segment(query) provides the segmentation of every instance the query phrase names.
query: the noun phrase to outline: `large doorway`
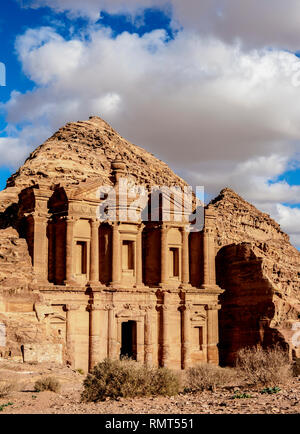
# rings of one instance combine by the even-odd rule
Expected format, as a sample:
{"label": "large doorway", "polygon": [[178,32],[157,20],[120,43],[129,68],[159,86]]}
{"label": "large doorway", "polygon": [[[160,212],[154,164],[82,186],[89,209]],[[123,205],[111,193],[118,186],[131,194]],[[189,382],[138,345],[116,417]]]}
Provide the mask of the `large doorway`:
{"label": "large doorway", "polygon": [[125,357],[131,358],[135,360],[137,359],[137,350],[136,327],[136,323],[137,322],[133,321],[122,322],[122,335],[120,358]]}

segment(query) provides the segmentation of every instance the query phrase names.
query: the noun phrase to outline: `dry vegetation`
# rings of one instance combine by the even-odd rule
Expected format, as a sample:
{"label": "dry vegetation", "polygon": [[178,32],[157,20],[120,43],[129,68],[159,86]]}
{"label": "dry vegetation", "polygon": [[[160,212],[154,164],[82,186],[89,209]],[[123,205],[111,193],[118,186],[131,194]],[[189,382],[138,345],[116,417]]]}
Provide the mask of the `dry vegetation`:
{"label": "dry vegetation", "polygon": [[201,392],[205,390],[215,391],[218,388],[227,386],[232,383],[236,375],[234,369],[227,368],[223,368],[205,363],[190,368],[186,371],[185,378],[185,390],[188,392]]}
{"label": "dry vegetation", "polygon": [[60,383],[56,378],[52,377],[45,377],[41,379],[36,381],[34,386],[34,390],[37,392],[46,391],[50,391],[58,393],[59,392],[61,387]]}
{"label": "dry vegetation", "polygon": [[18,388],[18,386],[16,382],[12,381],[0,380],[0,398],[2,398],[10,395],[12,392],[17,390]]}
{"label": "dry vegetation", "polygon": [[106,360],[97,365],[84,381],[84,390],[82,394],[82,402],[96,402],[109,398],[113,399],[120,398],[162,395],[167,396],[173,396],[183,391],[187,393],[195,393],[220,389],[237,385],[242,386],[253,386],[258,388],[264,386],[275,387],[288,381],[292,378],[292,366],[285,353],[278,347],[266,350],[252,347],[239,350],[235,368],[224,368],[204,363],[188,369],[182,377],[170,370],[165,368],[151,369],[132,360]]}
{"label": "dry vegetation", "polygon": [[178,375],[165,368],[152,369],[131,360],[111,360],[108,359],[98,364],[86,378],[84,381],[84,390],[82,394],[82,400],[86,402],[90,401],[95,402],[104,400],[105,398],[132,397],[156,395],[170,396],[178,394],[180,390],[180,379]]}
{"label": "dry vegetation", "polygon": [[238,371],[244,378],[245,382],[250,385],[259,387],[262,386],[275,386],[286,383],[292,376],[292,365],[287,355],[280,347],[276,346],[276,347],[265,350],[258,347],[246,348],[239,350],[236,362],[236,367]]}

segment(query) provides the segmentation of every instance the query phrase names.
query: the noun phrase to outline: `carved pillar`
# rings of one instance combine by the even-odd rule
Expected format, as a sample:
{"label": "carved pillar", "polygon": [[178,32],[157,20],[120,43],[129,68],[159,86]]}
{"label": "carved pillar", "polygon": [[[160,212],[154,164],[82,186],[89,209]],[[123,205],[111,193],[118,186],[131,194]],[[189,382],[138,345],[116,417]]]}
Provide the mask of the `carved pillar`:
{"label": "carved pillar", "polygon": [[92,285],[94,284],[99,285],[99,224],[99,220],[94,219],[90,221],[91,231],[90,255],[90,279],[89,284]]}
{"label": "carved pillar", "polygon": [[36,276],[38,282],[44,283],[48,283],[48,249],[47,226],[47,217],[35,213],[32,215],[34,228],[33,253],[33,265]]}
{"label": "carved pillar", "polygon": [[121,263],[120,264],[121,250],[120,241],[119,226],[117,222],[114,222],[112,226],[112,232],[113,230],[112,239],[113,250],[112,253],[112,281],[111,283],[112,285],[120,283],[120,279]]}
{"label": "carved pillar", "polygon": [[165,292],[164,295],[164,303],[162,307],[163,322],[163,334],[162,355],[162,366],[164,367],[168,367],[170,362],[170,337],[171,333],[170,326],[170,303],[169,305],[170,294]]}
{"label": "carved pillar", "polygon": [[68,304],[65,307],[65,311],[67,312],[66,317],[66,335],[67,357],[67,362],[73,367],[75,367],[75,351],[76,329],[77,320],[76,315],[77,317],[76,312],[78,310],[79,306]]}
{"label": "carved pillar", "polygon": [[168,247],[167,240],[168,228],[164,225],[162,225],[161,228],[161,279],[160,286],[167,284],[168,280]]}
{"label": "carved pillar", "polygon": [[218,342],[218,311],[221,307],[218,305],[206,305],[207,315],[207,362],[214,364],[219,364]]}
{"label": "carved pillar", "polygon": [[216,286],[215,257],[215,213],[211,210],[206,210],[205,215],[205,224],[203,232],[203,251],[204,265],[203,263],[204,269],[204,277],[203,286]]}
{"label": "carved pillar", "polygon": [[190,349],[191,344],[190,340],[191,324],[191,306],[190,304],[186,304],[186,305],[182,307],[182,324],[183,328],[182,341],[182,367],[183,369],[187,369],[190,365],[191,362],[190,357],[191,347]]}
{"label": "carved pillar", "polygon": [[108,356],[111,360],[112,359],[118,358],[117,352],[116,331],[116,324],[115,313],[114,308],[116,307],[112,304],[113,305],[109,305],[106,307],[108,311]]}
{"label": "carved pillar", "polygon": [[141,224],[138,230],[136,245],[136,286],[139,287],[143,286],[143,275],[142,256],[142,233],[144,226],[145,225]]}
{"label": "carved pillar", "polygon": [[74,263],[73,259],[74,253],[74,231],[75,219],[72,217],[68,217],[66,220],[66,279],[65,283],[71,285],[75,283],[74,272]]}
{"label": "carved pillar", "polygon": [[144,348],[145,358],[145,363],[148,367],[153,365],[153,347],[152,332],[152,328],[151,313],[152,307],[148,306],[146,310],[144,329],[145,333],[145,340],[144,344],[145,344]]}
{"label": "carved pillar", "polygon": [[189,232],[185,226],[183,229],[182,227],[182,286],[188,286],[190,278],[189,274]]}
{"label": "carved pillar", "polygon": [[102,354],[101,347],[105,342],[101,342],[101,329],[103,326],[102,317],[103,308],[97,305],[89,305],[88,308],[90,314],[89,321],[89,370],[91,371],[95,365],[96,365],[100,362],[102,358]]}
{"label": "carved pillar", "polygon": [[136,321],[137,333],[137,362],[144,362],[144,356],[145,358],[144,351],[144,321],[143,319]]}

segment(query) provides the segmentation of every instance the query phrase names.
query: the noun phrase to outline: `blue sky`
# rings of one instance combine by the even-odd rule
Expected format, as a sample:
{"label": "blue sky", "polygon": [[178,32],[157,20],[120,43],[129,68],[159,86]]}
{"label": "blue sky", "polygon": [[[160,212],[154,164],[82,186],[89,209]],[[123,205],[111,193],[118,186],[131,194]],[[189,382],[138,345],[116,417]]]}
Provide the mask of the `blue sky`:
{"label": "blue sky", "polygon": [[[0,88],[0,189],[4,188],[7,177],[16,170],[32,150],[66,122],[86,118],[92,114],[101,116],[126,138],[150,151],[165,161],[180,175],[193,185],[204,185],[207,197],[212,197],[227,185],[276,219],[291,236],[294,244],[300,247],[300,200],[300,69],[298,35],[300,7],[298,1],[290,0],[284,9],[281,2],[262,0],[258,11],[250,0],[244,0],[243,7],[232,0],[211,2],[191,0],[185,8],[179,0],[133,0],[108,2],[104,0],[22,0],[8,0],[0,13],[1,61],[6,65],[7,85]],[[264,13],[268,13],[269,21],[264,20]]]}

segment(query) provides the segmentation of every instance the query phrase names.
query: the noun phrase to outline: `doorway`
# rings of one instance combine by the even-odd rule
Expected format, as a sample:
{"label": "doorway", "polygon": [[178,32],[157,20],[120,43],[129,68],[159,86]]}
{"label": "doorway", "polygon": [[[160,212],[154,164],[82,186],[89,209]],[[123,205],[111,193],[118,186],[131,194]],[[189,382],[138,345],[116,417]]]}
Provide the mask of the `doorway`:
{"label": "doorway", "polygon": [[122,323],[122,329],[120,358],[125,357],[131,358],[135,360],[137,359],[137,350],[136,327],[136,321],[128,321]]}

